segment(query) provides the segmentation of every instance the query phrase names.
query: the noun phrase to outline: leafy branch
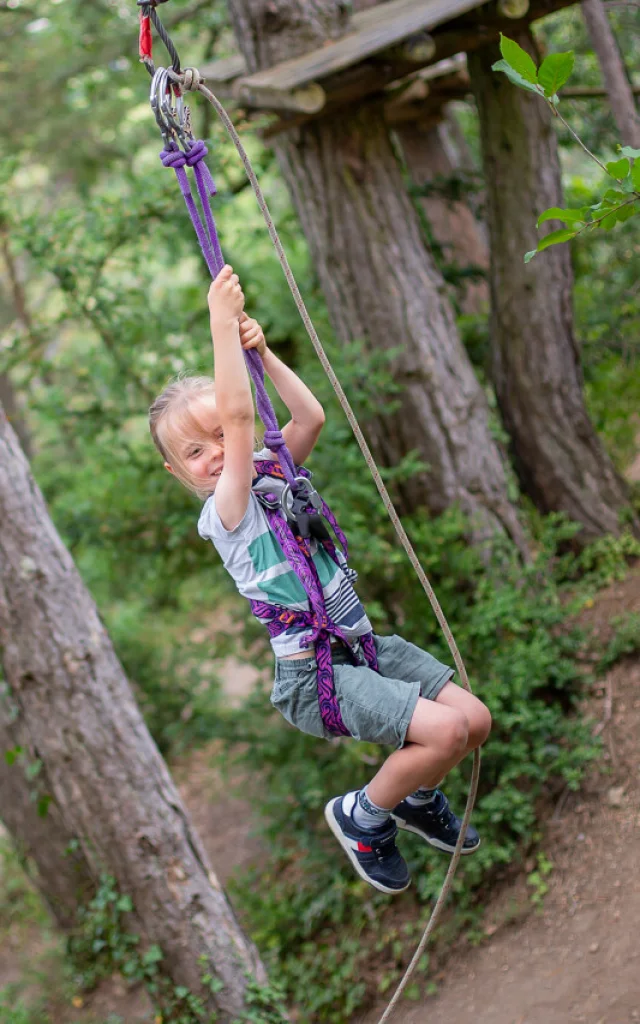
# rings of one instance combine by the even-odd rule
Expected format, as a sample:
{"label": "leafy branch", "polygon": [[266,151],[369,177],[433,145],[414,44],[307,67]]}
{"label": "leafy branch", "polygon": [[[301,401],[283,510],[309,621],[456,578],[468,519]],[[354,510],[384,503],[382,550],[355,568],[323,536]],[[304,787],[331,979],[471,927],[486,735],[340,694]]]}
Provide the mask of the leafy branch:
{"label": "leafy branch", "polygon": [[574,68],[574,55],[572,51],[547,55],[538,68],[530,55],[513,40],[501,35],[500,47],[502,58],[493,65],[493,70],[503,72],[514,85],[543,99],[591,160],[595,162],[608,178],[612,179],[617,187],[608,187],[598,203],[573,209],[553,207],[543,211],[537,222],[538,228],[550,220],[561,221],[566,226],[553,231],[541,238],[536,248],[526,253],[524,259],[526,264],[538,253],[554,245],[570,241],[582,233],[598,228],[608,230],[640,213],[640,150],[628,146],[619,147],[620,159],[603,163],[586,145],[558,110],[559,100],[558,91],[567,82]]}

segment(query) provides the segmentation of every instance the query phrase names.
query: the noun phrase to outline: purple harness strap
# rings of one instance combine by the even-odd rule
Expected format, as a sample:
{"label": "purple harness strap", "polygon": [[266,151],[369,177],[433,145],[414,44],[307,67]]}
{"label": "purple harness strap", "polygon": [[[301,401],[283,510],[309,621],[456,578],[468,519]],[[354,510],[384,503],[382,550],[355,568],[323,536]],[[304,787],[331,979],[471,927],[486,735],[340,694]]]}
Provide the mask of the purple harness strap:
{"label": "purple harness strap", "polygon": [[[307,542],[294,534],[288,520],[280,508],[264,507],[268,521],[282,548],[286,558],[302,584],[310,604],[310,611],[297,611],[261,602],[250,602],[253,613],[262,620],[267,620],[267,628],[272,637],[278,636],[293,624],[312,629],[304,645],[314,644],[318,669],[318,698],[320,711],[325,728],[334,735],[350,735],[343,721],[335,691],[331,651],[331,638],[335,637],[344,643],[355,664],[358,660],[341,630],[331,619],[327,612],[321,583]],[[210,274],[214,279],[225,264],[209,199],[216,193],[215,183],[204,161],[208,151],[203,141],[196,139],[188,151],[182,151],[174,141],[159,155],[163,165],[174,170]],[[247,366],[255,387],[257,409],[265,428],[264,445],[277,455],[278,463],[265,460],[255,465],[259,475],[270,475],[285,479],[295,493],[297,476],[309,476],[308,471],[296,467],[279,427],[276,415],[265,386],[263,361],[254,349],[244,353]],[[374,636],[370,633],[360,638],[362,650],[368,667],[378,670]],[[331,525],[346,557],[348,552],[346,539],[326,503],[322,500],[322,514]],[[192,166],[204,217],[203,223],[192,194],[186,169]],[[339,566],[335,544],[324,540],[324,547]]]}
{"label": "purple harness strap", "polygon": [[[335,690],[331,646],[332,637],[342,641],[354,664],[360,663],[343,632],[332,620],[327,612],[320,580],[307,541],[295,534],[282,509],[263,505],[270,526],[281,546],[288,562],[294,570],[306,593],[311,607],[311,611],[299,611],[262,602],[250,601],[252,612],[263,621],[267,620],[267,628],[271,637],[279,636],[291,626],[310,627],[311,631],[304,641],[304,646],[315,645],[319,710],[325,727],[333,735],[351,735],[343,722]],[[360,638],[365,661],[372,670],[378,671],[377,655],[372,632]],[[256,463],[257,475],[282,477],[279,465],[264,459]],[[344,550],[346,543],[344,536],[328,506],[323,501],[323,514],[334,530]],[[335,545],[330,541],[323,541],[324,547],[340,568]],[[300,469],[298,474],[308,476],[308,471]],[[265,495],[267,502],[272,496]]]}

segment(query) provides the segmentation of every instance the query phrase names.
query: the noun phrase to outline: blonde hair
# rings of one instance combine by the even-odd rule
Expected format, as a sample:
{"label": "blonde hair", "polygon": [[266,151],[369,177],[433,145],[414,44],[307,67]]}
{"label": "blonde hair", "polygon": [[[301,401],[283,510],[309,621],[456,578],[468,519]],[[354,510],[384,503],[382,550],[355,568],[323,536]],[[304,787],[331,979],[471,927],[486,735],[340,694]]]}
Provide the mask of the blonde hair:
{"label": "blonde hair", "polygon": [[149,423],[151,435],[155,445],[163,458],[171,467],[177,479],[189,490],[204,500],[213,490],[203,490],[200,481],[196,482],[186,468],[180,453],[180,445],[187,441],[198,439],[207,440],[208,436],[192,407],[195,399],[215,396],[214,380],[206,376],[183,376],[172,379],[152,404],[149,410]]}

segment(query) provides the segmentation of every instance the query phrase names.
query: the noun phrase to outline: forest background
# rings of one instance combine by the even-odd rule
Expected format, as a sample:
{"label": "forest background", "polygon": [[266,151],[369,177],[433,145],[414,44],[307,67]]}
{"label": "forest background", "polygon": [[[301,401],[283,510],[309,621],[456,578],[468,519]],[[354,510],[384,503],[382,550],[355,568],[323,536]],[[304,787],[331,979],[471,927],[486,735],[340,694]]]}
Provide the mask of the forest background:
{"label": "forest background", "polygon": [[[4,84],[1,237],[4,264],[0,310],[3,399],[57,527],[98,605],[157,745],[171,764],[206,748],[213,773],[234,761],[249,794],[259,785],[263,836],[259,865],[230,884],[231,901],[291,1005],[306,1008],[298,1020],[341,1021],[392,984],[443,878],[444,862],[416,843],[409,851],[416,883],[398,918],[386,897],[368,894],[331,849],[320,818],[325,798],[369,777],[383,753],[369,744],[323,744],[289,730],[268,708],[268,646],[234,594],[217,559],[195,534],[198,505],[164,474],[148,437],[145,409],[171,373],[212,370],[206,306],[207,276],[174,180],[158,163],[159,137],[146,99],[148,79],[131,54],[137,30],[137,9],[118,0],[89,5],[70,0],[6,1],[0,11],[6,42],[1,68]],[[475,823],[484,836],[482,850],[460,868],[450,931],[473,935],[478,905],[535,848],[545,805],[565,785],[576,788],[586,767],[600,753],[589,722],[575,711],[591,679],[584,666],[603,665],[637,645],[640,629],[632,615],[621,621],[607,650],[598,650],[574,624],[576,612],[639,555],[640,547],[629,527],[576,546],[576,527],[521,496],[513,471],[508,476],[508,494],[519,515],[532,559],[524,566],[512,542],[469,545],[469,521],[455,504],[436,517],[406,500],[420,463],[417,442],[384,477],[407,512],[407,526],[467,660],[472,685],[492,709],[497,724],[486,749]],[[269,343],[310,383],[327,408],[327,426],[311,467],[350,538],[361,589],[376,631],[398,631],[447,660],[447,649],[388,524],[355,443],[307,341],[236,155],[204,104],[191,102],[197,135],[207,139],[218,190],[216,212],[225,255],[242,277],[249,312],[262,322]],[[615,466],[624,474],[636,459],[639,423],[637,229],[634,219],[611,232],[585,235],[572,243],[573,301],[588,412]],[[305,298],[366,432],[403,409],[405,383],[394,371],[395,348],[374,351],[359,337],[337,341],[298,219],[272,151],[244,121],[242,131]],[[406,183],[420,217],[425,248],[443,276],[462,340],[489,404],[492,437],[507,451],[489,373],[490,323],[487,308],[469,310],[468,295],[487,271],[462,266],[435,239],[421,205],[422,192]],[[477,113],[470,96],[447,112],[471,155],[465,166],[432,181],[431,191],[446,202],[464,199],[482,223],[485,197]],[[197,2],[184,9],[172,30],[182,52],[195,66],[236,51],[226,7]],[[57,947],[66,1002],[115,968],[118,895],[105,879],[98,896],[111,913],[109,956],[100,956],[90,924],[68,957]],[[571,7],[535,24],[542,51],[576,50],[576,85],[598,86],[602,80],[579,10]],[[601,173],[560,126],[558,132],[566,205],[582,206],[601,195]],[[564,113],[592,151],[613,160],[619,138],[605,99],[582,100]],[[3,922],[45,921],[35,896],[28,896],[13,847],[3,838]],[[1,1018],[15,1024],[46,1020],[59,996],[34,988],[26,974],[0,995]],[[633,6],[610,4],[610,16],[629,70],[637,67],[639,15]],[[249,695],[229,701],[229,675],[242,661],[256,668],[258,683]],[[427,957],[410,994],[415,997],[432,987]],[[467,770],[453,774],[449,794],[461,806]],[[536,210],[522,209],[534,248]]]}

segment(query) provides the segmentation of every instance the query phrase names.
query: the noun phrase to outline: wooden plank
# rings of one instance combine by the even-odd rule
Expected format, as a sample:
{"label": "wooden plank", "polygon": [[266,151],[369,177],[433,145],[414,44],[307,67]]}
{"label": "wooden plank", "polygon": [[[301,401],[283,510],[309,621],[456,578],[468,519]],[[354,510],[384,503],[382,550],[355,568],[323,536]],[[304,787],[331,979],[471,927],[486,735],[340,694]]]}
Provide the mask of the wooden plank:
{"label": "wooden plank", "polygon": [[203,66],[201,70],[209,83],[227,83],[246,74],[247,70],[245,60],[239,53],[228,57],[219,59]]}
{"label": "wooden plank", "polygon": [[[352,31],[339,39],[309,53],[248,76],[245,80],[251,92],[256,93],[261,89],[291,91],[314,81],[320,81],[396,45],[416,33],[430,29],[478,6],[477,0],[390,0],[377,6],[355,14],[351,21]],[[203,73],[212,81],[228,81],[228,65],[218,68],[221,62],[217,61],[202,68]],[[238,63],[238,74],[243,74]]]}

